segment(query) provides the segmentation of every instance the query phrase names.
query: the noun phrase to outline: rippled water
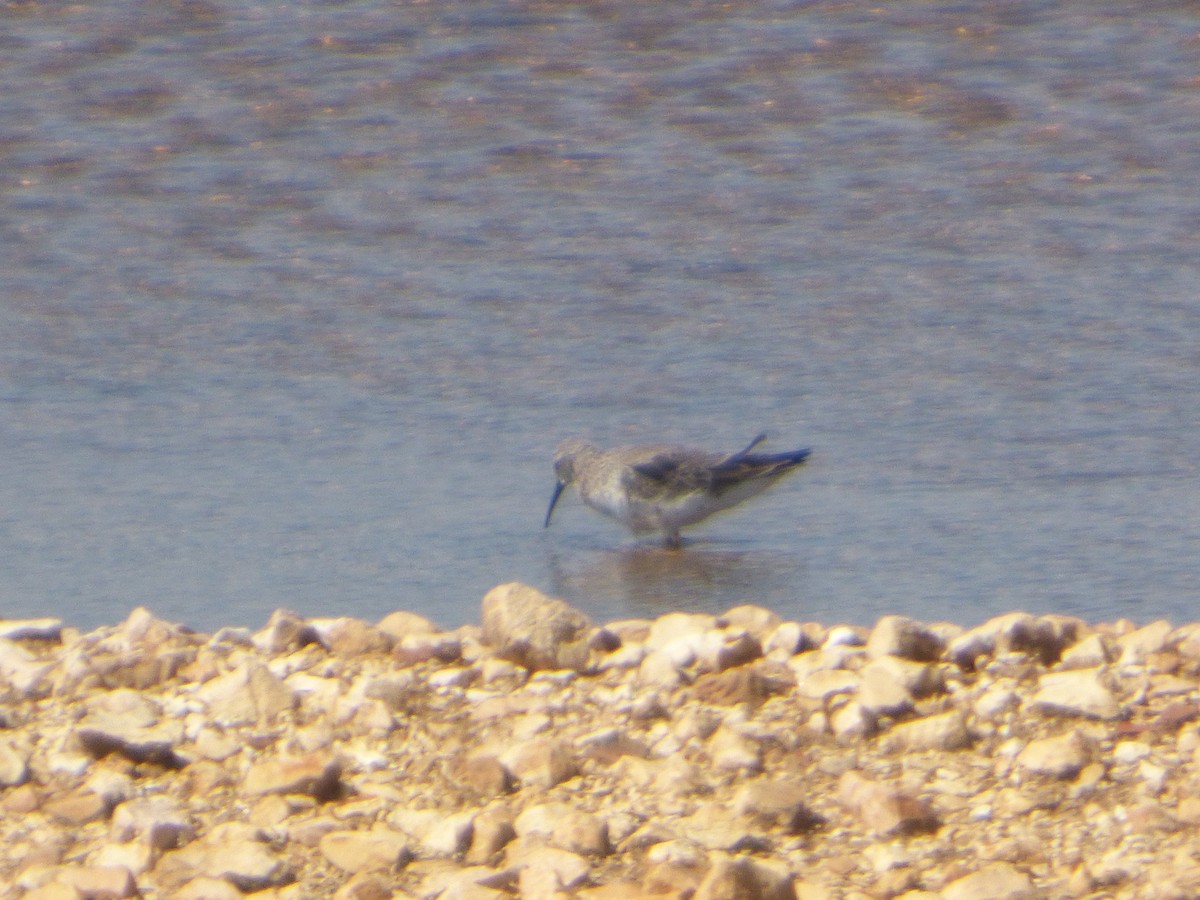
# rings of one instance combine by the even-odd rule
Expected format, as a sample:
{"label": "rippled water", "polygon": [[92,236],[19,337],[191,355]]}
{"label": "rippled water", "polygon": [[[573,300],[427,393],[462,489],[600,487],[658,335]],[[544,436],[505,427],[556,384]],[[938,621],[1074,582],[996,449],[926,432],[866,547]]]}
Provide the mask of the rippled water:
{"label": "rippled water", "polygon": [[[1196,619],[1200,349],[1200,8],[1192,3],[803,3],[192,3],[25,4],[0,12],[0,616],[59,614],[84,627],[117,621],[135,604],[200,628],[261,623],[274,607],[375,618],[396,607],[420,611],[449,626],[478,619],[479,596],[494,583],[519,577],[605,618],[762,602],[793,618],[867,623],[885,611],[971,623],[1011,607],[1101,617]],[[672,439],[733,450],[764,429],[778,449],[813,446],[809,468],[751,506],[705,524],[681,555],[636,542],[574,501],[542,532],[554,445],[575,432],[609,443]]]}

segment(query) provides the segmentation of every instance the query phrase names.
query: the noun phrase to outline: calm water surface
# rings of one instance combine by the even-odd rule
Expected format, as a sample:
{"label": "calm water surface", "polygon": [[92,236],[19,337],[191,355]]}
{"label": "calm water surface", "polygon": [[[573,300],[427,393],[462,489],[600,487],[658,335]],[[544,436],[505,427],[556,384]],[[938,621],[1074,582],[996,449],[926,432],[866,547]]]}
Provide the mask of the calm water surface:
{"label": "calm water surface", "polygon": [[[402,607],[450,626],[478,620],[478,600],[492,584],[518,578],[566,598],[600,619],[760,602],[791,618],[866,623],[888,611],[970,624],[1010,608],[1102,618],[1196,620],[1200,539],[1200,7],[1192,3],[1018,2],[1000,4],[379,2],[14,4],[0,15],[0,616],[59,615],[84,628],[119,621],[136,604],[202,629],[262,623],[274,608],[375,618]],[[640,544],[578,504],[565,502],[543,533],[554,445],[576,432],[606,444],[669,439],[734,450],[763,429],[777,448],[814,447],[809,468],[754,504],[704,525],[681,555]]]}

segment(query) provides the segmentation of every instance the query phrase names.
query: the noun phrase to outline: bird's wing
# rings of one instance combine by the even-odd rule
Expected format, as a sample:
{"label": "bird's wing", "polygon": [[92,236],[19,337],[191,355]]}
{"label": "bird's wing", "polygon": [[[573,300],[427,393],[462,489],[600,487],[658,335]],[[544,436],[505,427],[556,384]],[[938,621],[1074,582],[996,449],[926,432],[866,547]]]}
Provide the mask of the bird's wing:
{"label": "bird's wing", "polygon": [[644,462],[632,464],[626,468],[623,478],[625,485],[632,495],[645,499],[659,499],[706,489],[712,484],[713,459],[704,455],[680,450],[663,450]]}

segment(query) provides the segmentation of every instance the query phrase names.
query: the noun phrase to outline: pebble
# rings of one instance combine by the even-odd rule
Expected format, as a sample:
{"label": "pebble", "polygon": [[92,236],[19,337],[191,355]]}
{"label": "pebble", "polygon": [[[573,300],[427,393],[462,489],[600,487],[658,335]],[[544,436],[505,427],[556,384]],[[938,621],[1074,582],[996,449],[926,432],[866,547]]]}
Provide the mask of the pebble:
{"label": "pebble", "polygon": [[675,613],[596,626],[569,605],[521,584],[489,590],[481,611],[484,624],[443,631],[424,617],[398,611],[373,624],[346,617],[307,619],[281,609],[260,630],[224,629],[212,636],[193,634],[138,608],[118,625],[81,635],[56,620],[0,623],[0,878],[33,898],[98,896],[86,876],[112,895],[224,900],[253,891],[273,900],[318,896],[355,900],[397,897],[800,898],[937,897],[962,900],[1084,895],[1188,897],[1200,888],[1193,836],[1200,814],[1200,625],[1085,623],[1071,618],[1010,613],[968,629],[887,615],[870,628],[786,621],[750,604],[721,614]]}

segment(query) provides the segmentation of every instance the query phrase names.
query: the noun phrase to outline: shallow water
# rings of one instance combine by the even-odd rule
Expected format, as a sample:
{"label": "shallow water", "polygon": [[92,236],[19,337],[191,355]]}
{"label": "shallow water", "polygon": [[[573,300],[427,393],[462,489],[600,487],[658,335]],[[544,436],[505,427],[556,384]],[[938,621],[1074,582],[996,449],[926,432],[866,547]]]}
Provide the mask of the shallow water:
{"label": "shallow water", "polygon": [[[18,5],[0,14],[0,615],[60,615],[83,627],[120,620],[135,604],[200,628],[261,623],[274,607],[376,618],[397,607],[423,612],[447,627],[475,620],[486,588],[515,577],[567,598],[600,619],[758,602],[794,618],[867,623],[885,611],[970,623],[1012,607],[1106,619],[1196,619],[1200,345],[1200,11],[1192,4],[1029,3],[945,4],[369,3]],[[764,429],[777,449],[815,448],[808,468],[767,496],[698,528],[683,554],[665,554],[566,500],[543,533],[554,445],[575,432],[608,444],[671,439],[733,450]]]}

